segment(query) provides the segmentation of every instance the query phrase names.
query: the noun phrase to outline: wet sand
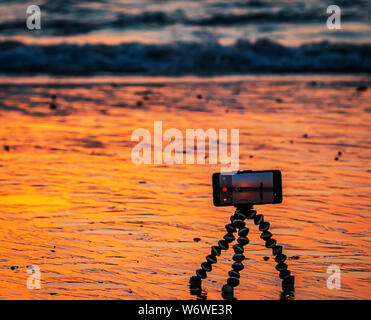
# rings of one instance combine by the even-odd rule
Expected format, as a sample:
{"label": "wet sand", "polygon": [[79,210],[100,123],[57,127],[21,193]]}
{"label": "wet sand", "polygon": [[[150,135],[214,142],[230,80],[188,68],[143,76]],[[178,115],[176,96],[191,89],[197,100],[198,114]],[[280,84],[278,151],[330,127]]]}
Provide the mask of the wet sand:
{"label": "wet sand", "polygon": [[[227,78],[217,81],[183,78],[157,81],[151,78],[101,78],[90,80],[34,78],[24,79],[0,79],[0,204],[0,299],[193,299],[189,292],[188,281],[210,250],[225,233],[224,226],[233,212],[232,208],[216,208],[212,206],[211,174],[219,169],[217,165],[134,165],[131,160],[131,149],[137,143],[129,141],[132,131],[138,128],[145,128],[153,132],[153,120],[162,120],[164,129],[177,128],[184,133],[187,128],[240,128],[240,168],[257,170],[278,169],[282,170],[284,199],[283,204],[261,206],[257,208],[271,224],[271,231],[288,256],[288,266],[296,278],[295,299],[371,299],[370,249],[371,107],[370,81],[363,76],[316,76],[252,77]],[[237,299],[280,299],[281,287],[270,250],[265,248],[256,227],[249,221],[251,244],[246,246],[246,267],[241,273],[241,284],[236,290]],[[208,299],[221,299],[220,291],[230,269],[232,252],[224,252],[203,286]],[[341,267],[341,290],[329,290],[326,285],[326,270],[331,264]],[[41,267],[41,290],[29,290],[26,286],[28,264]],[[359,85],[366,85],[366,90],[356,90]]]}

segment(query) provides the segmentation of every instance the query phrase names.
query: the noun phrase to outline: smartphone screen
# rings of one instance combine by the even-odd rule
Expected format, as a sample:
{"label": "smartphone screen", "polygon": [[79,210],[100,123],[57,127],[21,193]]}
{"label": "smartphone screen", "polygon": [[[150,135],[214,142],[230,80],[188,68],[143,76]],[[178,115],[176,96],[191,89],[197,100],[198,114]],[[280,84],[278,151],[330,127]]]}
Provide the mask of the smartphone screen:
{"label": "smartphone screen", "polygon": [[278,203],[282,202],[282,195],[281,172],[277,170],[270,171],[247,171],[239,172],[236,174],[213,174],[213,184],[214,206],[223,206],[249,204],[257,204]]}

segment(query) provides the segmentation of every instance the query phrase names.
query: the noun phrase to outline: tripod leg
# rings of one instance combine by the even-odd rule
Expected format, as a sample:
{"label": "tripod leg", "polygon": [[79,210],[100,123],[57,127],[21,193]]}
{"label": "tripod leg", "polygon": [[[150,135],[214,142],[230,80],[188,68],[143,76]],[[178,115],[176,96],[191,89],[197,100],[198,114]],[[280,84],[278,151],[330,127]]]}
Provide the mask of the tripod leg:
{"label": "tripod leg", "polygon": [[[290,292],[294,291],[294,277],[288,269],[288,265],[284,263],[288,257],[282,253],[282,246],[277,245],[276,240],[272,238],[272,234],[268,231],[270,226],[269,222],[264,221],[263,215],[259,214],[257,215],[255,210],[252,209],[252,206],[239,206],[235,212],[244,215],[246,219],[253,219],[255,225],[259,225],[259,229],[262,233],[260,237],[265,241],[265,247],[271,249],[277,263],[276,270],[280,272],[279,276],[282,281],[282,287],[284,292]],[[248,233],[248,228],[239,229],[239,234],[240,238],[237,240],[239,244],[244,243],[241,247],[236,245],[233,247],[236,254],[233,258],[236,262],[232,266],[233,270],[228,273],[230,277],[227,281],[228,284],[223,286],[222,293],[223,298],[232,300],[234,288],[240,283],[239,279],[240,277],[238,272],[244,268],[242,262],[245,258],[242,254],[244,245],[250,243],[246,236]],[[240,268],[240,270],[236,270],[236,268]]]}
{"label": "tripod leg", "polygon": [[272,238],[272,233],[268,231],[270,227],[269,222],[265,221],[263,215],[259,214],[250,218],[254,219],[254,223],[259,226],[259,230],[262,232],[260,237],[265,241],[265,248],[272,248],[272,253],[277,264],[275,268],[279,273],[279,278],[282,279],[282,287],[284,291],[294,291],[294,276],[291,276],[291,272],[288,270],[288,266],[285,262],[288,256],[282,253],[283,247],[277,244],[276,240]]}
{"label": "tripod leg", "polygon": [[205,279],[207,276],[207,272],[210,272],[212,269],[212,264],[215,264],[217,261],[217,256],[220,256],[222,250],[228,250],[229,244],[235,240],[235,236],[233,235],[242,224],[244,225],[244,221],[243,221],[246,217],[237,210],[236,210],[235,214],[230,217],[231,222],[225,226],[227,233],[223,237],[223,239],[218,241],[218,246],[211,246],[211,254],[206,257],[206,262],[201,263],[201,269],[196,270],[196,275],[190,278],[190,284],[191,288],[197,288],[201,286],[202,279]]}
{"label": "tripod leg", "polygon": [[256,214],[256,211],[252,209],[252,206],[244,207],[244,211],[237,207],[235,214],[241,218],[235,220],[233,222],[238,229],[238,233],[239,237],[237,240],[238,244],[234,245],[233,249],[235,253],[233,257],[234,262],[232,265],[232,270],[228,272],[229,277],[227,281],[227,285],[224,285],[222,289],[222,295],[224,299],[232,299],[234,295],[234,289],[239,283],[240,274],[239,272],[244,269],[243,263],[242,263],[245,258],[243,254],[244,250],[244,246],[249,243],[249,239],[247,237],[249,229],[245,227],[245,223],[244,220],[251,216]]}

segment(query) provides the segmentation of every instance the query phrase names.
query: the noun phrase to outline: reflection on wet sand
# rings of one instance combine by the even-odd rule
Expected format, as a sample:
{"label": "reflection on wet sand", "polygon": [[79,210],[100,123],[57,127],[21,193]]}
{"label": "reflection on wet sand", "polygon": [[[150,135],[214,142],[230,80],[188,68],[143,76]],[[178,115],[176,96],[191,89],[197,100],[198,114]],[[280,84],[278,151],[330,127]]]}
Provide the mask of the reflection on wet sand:
{"label": "reflection on wet sand", "polygon": [[[153,120],[163,120],[164,129],[177,128],[183,132],[188,128],[240,128],[240,168],[257,170],[278,169],[282,171],[284,196],[282,204],[260,206],[260,210],[271,224],[271,231],[286,250],[291,270],[296,277],[295,299],[370,299],[370,166],[370,90],[357,91],[359,85],[370,87],[365,77],[290,76],[280,77],[258,76],[217,81],[200,79],[155,82],[153,78],[124,79],[84,82],[40,78],[21,80],[16,84],[7,84],[7,79],[0,80],[0,203],[0,298],[35,299],[176,299],[193,298],[187,287],[189,278],[199,266],[200,259],[209,253],[210,246],[225,233],[224,227],[232,212],[230,207],[215,208],[212,204],[211,174],[220,168],[213,165],[134,165],[129,154],[136,142],[130,142],[131,133],[137,128],[153,129]],[[256,228],[251,228],[241,279],[236,295],[236,299],[278,299],[281,294],[281,285],[274,268],[274,259],[263,259],[270,253],[262,242]],[[208,299],[221,299],[220,290],[226,279],[231,263],[231,253],[227,252],[218,258],[218,264],[203,284]],[[326,285],[328,265],[338,265],[342,270],[341,290],[329,290]],[[28,264],[41,267],[41,290],[29,290],[26,286]]]}

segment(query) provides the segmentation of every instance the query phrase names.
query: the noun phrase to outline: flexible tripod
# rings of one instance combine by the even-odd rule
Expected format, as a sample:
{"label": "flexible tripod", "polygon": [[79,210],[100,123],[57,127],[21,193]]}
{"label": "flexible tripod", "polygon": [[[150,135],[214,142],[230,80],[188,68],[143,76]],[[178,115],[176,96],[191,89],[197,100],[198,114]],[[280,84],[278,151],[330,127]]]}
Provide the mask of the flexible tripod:
{"label": "flexible tripod", "polygon": [[286,263],[287,256],[282,253],[282,246],[276,244],[276,240],[272,238],[272,233],[268,231],[270,226],[269,222],[264,221],[263,215],[257,214],[252,205],[246,205],[242,206],[236,206],[236,212],[230,217],[231,222],[225,226],[227,232],[223,237],[223,239],[218,241],[218,246],[211,246],[211,254],[206,257],[206,262],[201,263],[201,269],[196,270],[196,275],[190,278],[190,288],[201,288],[202,279],[207,278],[207,272],[212,271],[212,264],[217,263],[217,256],[220,256],[222,250],[228,250],[229,244],[235,240],[234,233],[238,232],[237,244],[232,247],[235,253],[233,257],[234,262],[232,265],[232,270],[228,272],[229,277],[226,284],[222,289],[222,295],[224,299],[233,299],[234,287],[238,286],[240,282],[240,271],[244,269],[244,265],[241,263],[245,260],[244,251],[244,246],[249,243],[248,235],[249,229],[245,227],[245,219],[253,219],[255,224],[259,226],[259,229],[262,233],[260,237],[265,241],[265,247],[271,249],[277,263],[276,270],[279,271],[279,278],[282,279],[282,288],[284,292],[294,292],[294,278],[291,274]]}

